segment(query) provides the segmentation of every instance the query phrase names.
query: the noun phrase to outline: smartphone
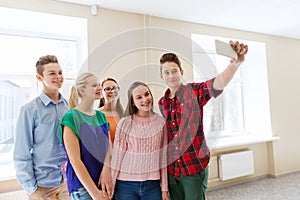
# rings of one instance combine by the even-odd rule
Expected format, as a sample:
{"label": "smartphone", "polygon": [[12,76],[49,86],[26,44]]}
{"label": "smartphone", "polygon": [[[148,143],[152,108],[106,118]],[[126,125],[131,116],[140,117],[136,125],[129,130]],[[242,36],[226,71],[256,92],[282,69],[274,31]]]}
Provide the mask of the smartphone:
{"label": "smartphone", "polygon": [[219,40],[215,40],[215,43],[216,53],[224,56],[232,58],[237,59],[237,53],[232,49],[231,45],[225,42]]}

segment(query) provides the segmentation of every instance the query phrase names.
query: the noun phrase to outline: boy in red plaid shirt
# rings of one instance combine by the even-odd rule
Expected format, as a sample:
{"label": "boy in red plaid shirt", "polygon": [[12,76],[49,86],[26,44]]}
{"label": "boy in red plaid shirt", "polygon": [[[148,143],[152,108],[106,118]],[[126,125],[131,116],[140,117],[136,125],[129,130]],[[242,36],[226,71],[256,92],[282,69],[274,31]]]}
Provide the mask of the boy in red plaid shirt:
{"label": "boy in red plaid shirt", "polygon": [[210,158],[210,151],[206,143],[205,136],[203,130],[203,106],[208,102],[211,97],[216,97],[220,95],[225,86],[230,82],[238,68],[243,61],[248,50],[248,46],[238,42],[234,42],[230,41],[230,45],[237,53],[238,59],[231,59],[230,63],[226,69],[216,77],[210,80],[200,83],[187,83],[185,86],[181,81],[184,72],[179,59],[174,53],[167,53],[163,55],[160,60],[160,75],[169,88],[166,91],[164,96],[159,101],[159,107],[162,114],[166,121],[167,132],[168,136],[168,168],[169,190],[172,200],[205,200],[208,177],[208,165]]}

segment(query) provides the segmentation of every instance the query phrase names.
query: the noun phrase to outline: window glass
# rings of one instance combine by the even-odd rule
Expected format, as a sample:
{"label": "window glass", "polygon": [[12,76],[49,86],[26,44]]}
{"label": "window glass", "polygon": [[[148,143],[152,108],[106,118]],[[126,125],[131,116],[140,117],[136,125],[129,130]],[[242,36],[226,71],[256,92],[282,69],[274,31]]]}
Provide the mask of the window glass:
{"label": "window glass", "polygon": [[210,79],[214,77],[225,69],[230,62],[229,58],[216,54],[214,41],[217,39],[227,42],[230,40],[243,42],[248,45],[249,49],[245,61],[240,67],[229,84],[218,98],[211,100],[204,108],[204,125],[205,133],[217,136],[231,136],[245,134],[250,134],[271,135],[271,129],[269,104],[267,68],[266,61],[265,44],[259,42],[217,37],[197,34],[192,34],[193,43],[192,48],[194,71],[194,80],[198,82]]}
{"label": "window glass", "polygon": [[[14,136],[14,129],[20,107],[38,95],[42,89],[42,84],[35,79],[36,72],[35,65],[39,57],[46,55],[56,55],[62,68],[65,79],[63,86],[60,91],[67,100],[69,96],[70,90],[83,59],[87,54],[87,38],[85,33],[87,29],[86,19],[68,17],[13,9],[0,8],[1,14],[6,13],[6,20],[0,21],[0,52],[1,56],[0,85],[0,180],[14,178],[15,174],[12,159]],[[61,29],[58,27],[64,27],[68,23],[68,29]],[[39,24],[39,28],[32,26],[32,24]],[[19,25],[22,20],[22,26]]]}

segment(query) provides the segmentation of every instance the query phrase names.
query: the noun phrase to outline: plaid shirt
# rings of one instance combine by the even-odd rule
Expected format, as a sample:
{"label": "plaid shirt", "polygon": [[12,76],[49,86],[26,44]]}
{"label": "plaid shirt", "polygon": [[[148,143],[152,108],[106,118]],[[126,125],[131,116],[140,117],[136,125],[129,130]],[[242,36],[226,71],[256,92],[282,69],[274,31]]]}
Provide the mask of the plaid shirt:
{"label": "plaid shirt", "polygon": [[210,158],[210,151],[206,143],[205,136],[203,130],[203,106],[208,102],[211,97],[216,97],[222,93],[222,90],[214,90],[212,86],[214,79],[212,79],[202,83],[189,83],[185,85],[182,84],[176,92],[173,99],[169,99],[170,89],[166,91],[164,96],[159,100],[159,107],[162,114],[166,121],[167,132],[168,136],[168,174],[179,178],[182,171],[183,176],[187,176],[194,175],[202,171],[208,165]]}

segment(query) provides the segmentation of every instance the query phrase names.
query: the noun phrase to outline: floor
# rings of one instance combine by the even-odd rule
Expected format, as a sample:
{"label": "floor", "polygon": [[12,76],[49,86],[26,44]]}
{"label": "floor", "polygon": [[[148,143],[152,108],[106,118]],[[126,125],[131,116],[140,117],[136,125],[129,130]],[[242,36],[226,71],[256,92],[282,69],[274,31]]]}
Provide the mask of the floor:
{"label": "floor", "polygon": [[26,193],[23,191],[15,191],[17,192],[3,193],[1,194],[0,192],[0,200],[26,200],[27,198]]}
{"label": "floor", "polygon": [[[220,189],[212,190],[207,193],[207,200],[300,200],[300,172],[280,176],[276,178],[264,178],[254,181],[224,188]],[[0,200],[22,200],[26,199],[26,194],[22,191],[17,192],[0,194]]]}
{"label": "floor", "polygon": [[207,200],[300,200],[300,172],[296,172],[298,173],[294,173],[287,175],[283,175],[276,178],[264,178],[254,181],[220,189],[214,190],[207,192]]}

